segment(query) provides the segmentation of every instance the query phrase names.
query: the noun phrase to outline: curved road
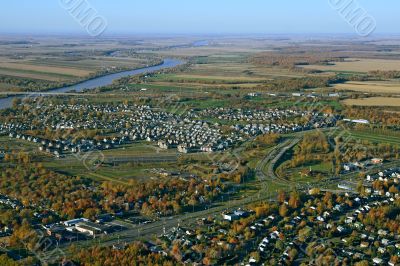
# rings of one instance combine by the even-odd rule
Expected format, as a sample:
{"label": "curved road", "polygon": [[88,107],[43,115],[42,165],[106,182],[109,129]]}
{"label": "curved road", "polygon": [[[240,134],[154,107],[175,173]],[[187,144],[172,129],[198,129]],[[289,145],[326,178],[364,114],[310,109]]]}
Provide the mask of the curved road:
{"label": "curved road", "polygon": [[[88,247],[96,244],[102,246],[111,246],[118,243],[123,242],[129,243],[138,240],[152,240],[153,236],[162,234],[164,230],[179,226],[189,226],[194,225],[197,219],[219,214],[228,209],[240,208],[247,205],[261,201],[270,200],[276,197],[276,191],[271,191],[267,186],[263,186],[257,194],[239,199],[230,200],[222,202],[216,202],[210,205],[207,209],[173,217],[165,218],[150,224],[142,225],[132,225],[124,231],[100,238],[89,241],[85,241],[75,242],[76,245],[82,248]],[[270,150],[268,154],[259,163],[256,168],[256,173],[261,182],[269,179],[282,185],[295,184],[285,179],[278,178],[274,171],[275,165],[286,152],[298,143],[306,132],[295,133],[295,137],[286,140]],[[357,175],[357,173],[352,173],[327,179],[322,182],[316,182],[309,185],[324,185],[337,183],[344,179],[348,179],[353,176]],[[44,254],[49,256],[49,258],[57,258],[56,253],[49,251]],[[308,191],[307,185],[301,185],[297,188],[302,191]],[[400,160],[385,165],[385,167],[394,166],[399,164]],[[65,245],[60,248],[67,255],[68,245]],[[263,173],[266,168],[268,173]],[[375,169],[375,168],[369,170],[371,171]]]}

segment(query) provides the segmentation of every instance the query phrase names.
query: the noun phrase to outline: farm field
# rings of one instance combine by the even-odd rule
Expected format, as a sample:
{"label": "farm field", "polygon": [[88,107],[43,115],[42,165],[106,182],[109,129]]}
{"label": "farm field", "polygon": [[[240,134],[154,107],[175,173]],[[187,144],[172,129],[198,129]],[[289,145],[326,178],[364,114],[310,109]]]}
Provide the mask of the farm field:
{"label": "farm field", "polygon": [[250,89],[262,83],[249,83],[241,81],[233,80],[227,81],[226,79],[222,80],[212,79],[213,77],[208,76],[206,81],[198,79],[188,80],[190,79],[185,79],[185,82],[180,82],[177,78],[175,82],[170,82],[173,80],[167,81],[155,80],[150,83],[157,86],[166,88],[171,87],[178,87],[190,89],[195,89],[199,90],[204,89],[210,91],[216,89],[230,89],[233,87],[246,89]]}
{"label": "farm field", "polygon": [[132,69],[146,66],[149,62],[148,60],[135,58],[131,59],[121,58],[122,59],[114,58],[91,58],[71,60],[66,60],[66,58],[58,57],[60,58],[49,58],[46,60],[28,60],[18,61],[0,62],[0,75],[23,78],[35,79],[47,81],[54,81],[58,82],[79,80],[90,77],[92,75],[100,71],[110,71],[120,69]]}
{"label": "farm field", "polygon": [[[153,54],[138,54],[131,51],[132,47],[141,47],[139,42],[127,42],[121,39],[105,40],[101,41],[93,40],[82,44],[79,39],[63,39],[45,38],[38,37],[33,41],[20,43],[12,41],[0,44],[0,91],[34,91],[45,90],[65,84],[75,83],[90,78],[94,76],[126,70],[140,68],[160,62],[160,57]],[[150,43],[147,47],[154,47]]]}
{"label": "farm field", "polygon": [[243,57],[241,60],[237,61],[233,59],[220,57],[218,60],[211,58],[209,62],[200,63],[196,64],[183,74],[189,76],[202,76],[229,77],[233,77],[237,79],[253,80],[257,81],[264,80],[270,80],[277,77],[301,77],[305,75],[285,69],[270,67],[261,67],[253,64],[247,61],[247,57]]}
{"label": "farm field", "polygon": [[60,74],[55,73],[51,72],[44,72],[33,70],[12,69],[10,68],[0,68],[0,75],[17,77],[20,78],[37,79],[41,80],[59,82],[70,80],[74,79],[76,76]]}
{"label": "farm field", "polygon": [[90,74],[91,72],[87,70],[74,68],[49,66],[46,62],[41,61],[41,64],[37,64],[36,65],[34,61],[27,61],[22,63],[18,62],[0,62],[0,69],[4,69],[19,70],[36,72],[51,73],[63,75],[68,75],[72,76],[83,77]]}
{"label": "farm field", "polygon": [[353,58],[349,58],[342,62],[334,62],[330,65],[307,65],[302,67],[309,69],[314,69],[323,71],[340,72],[352,72],[365,73],[370,71],[379,70],[383,71],[400,70],[400,60],[376,59]]}
{"label": "farm field", "polygon": [[222,45],[214,46],[194,47],[179,49],[161,51],[160,54],[166,56],[184,57],[201,56],[208,56],[225,55],[227,54],[231,56],[232,53],[237,53],[244,54],[248,53],[253,50],[254,51],[262,51],[260,46],[254,46],[252,47],[244,45],[243,46],[239,45],[234,46],[227,44],[220,44]]}
{"label": "farm field", "polygon": [[79,71],[84,71],[88,72],[86,69],[90,69],[89,73],[94,70],[100,70],[104,68],[118,67],[135,68],[143,66],[147,64],[147,60],[139,58],[117,57],[99,57],[93,57],[81,58],[73,60],[66,58],[49,58],[44,62],[40,60],[34,59],[31,63],[35,65],[41,65],[50,66],[53,68],[62,67],[66,67],[72,69],[79,69]]}
{"label": "farm field", "polygon": [[297,78],[305,77],[305,74],[282,68],[277,67],[261,66],[249,62],[249,54],[231,52],[227,50],[222,54],[215,54],[207,56],[198,56],[192,60],[192,64],[187,68],[177,73],[159,74],[153,76],[145,81],[151,84],[162,86],[170,86],[203,89],[231,89],[232,87],[244,89],[252,89],[266,84],[271,81],[278,79]]}
{"label": "farm field", "polygon": [[346,105],[353,106],[375,106],[396,107],[400,107],[400,98],[382,97],[369,97],[371,98],[355,99],[347,99],[342,102]]}
{"label": "farm field", "polygon": [[382,93],[392,94],[396,95],[400,95],[400,82],[398,81],[385,81],[379,82],[376,81],[372,82],[348,82],[341,84],[336,84],[332,87],[339,90],[349,90],[358,92],[373,93],[377,94]]}

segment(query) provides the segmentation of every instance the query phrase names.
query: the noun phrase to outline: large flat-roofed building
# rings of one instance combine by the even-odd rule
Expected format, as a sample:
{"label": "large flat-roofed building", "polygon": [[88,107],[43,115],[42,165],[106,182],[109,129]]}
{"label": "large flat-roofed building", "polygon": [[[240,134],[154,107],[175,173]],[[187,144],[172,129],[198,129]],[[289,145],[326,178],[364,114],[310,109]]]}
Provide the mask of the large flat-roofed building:
{"label": "large flat-roofed building", "polygon": [[75,229],[80,232],[83,233],[88,234],[92,236],[99,235],[97,234],[107,233],[107,231],[109,228],[109,227],[99,224],[86,221],[88,222],[81,222],[75,225]]}

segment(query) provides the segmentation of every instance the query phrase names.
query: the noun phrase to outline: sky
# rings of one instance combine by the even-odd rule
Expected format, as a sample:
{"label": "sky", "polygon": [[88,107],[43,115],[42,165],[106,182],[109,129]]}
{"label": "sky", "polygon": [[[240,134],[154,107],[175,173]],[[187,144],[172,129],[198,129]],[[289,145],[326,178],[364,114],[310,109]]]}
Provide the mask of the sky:
{"label": "sky", "polygon": [[374,19],[376,26],[374,33],[383,34],[393,33],[397,34],[400,23],[400,1],[395,0],[262,0],[128,0],[3,0],[0,9],[0,33],[57,34],[67,34],[72,33],[83,34],[87,33],[87,25],[78,22],[70,10],[66,8],[67,4],[83,2],[92,6],[96,16],[100,17],[107,23],[103,34],[269,34],[310,34],[333,33],[356,33],[355,26],[344,19],[340,12],[334,8],[345,2],[351,2],[351,10],[356,5],[362,7],[365,11],[366,16]]}

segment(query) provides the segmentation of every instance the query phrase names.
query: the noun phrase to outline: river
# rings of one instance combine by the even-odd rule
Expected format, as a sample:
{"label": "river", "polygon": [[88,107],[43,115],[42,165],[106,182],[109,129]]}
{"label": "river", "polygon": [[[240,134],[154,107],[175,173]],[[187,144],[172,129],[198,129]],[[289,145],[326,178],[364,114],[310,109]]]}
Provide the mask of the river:
{"label": "river", "polygon": [[[74,85],[58,88],[47,90],[44,92],[59,93],[64,93],[73,91],[76,92],[82,92],[83,90],[92,89],[105,86],[112,85],[113,81],[119,79],[123,77],[131,76],[146,73],[151,73],[163,69],[176,67],[184,62],[177,59],[166,58],[168,59],[164,59],[163,63],[159,65],[121,72],[106,75],[81,82]],[[28,97],[26,96],[11,96],[9,97],[0,99],[0,109],[10,108],[14,99],[18,97],[19,98]],[[40,92],[29,92],[25,95],[40,95]]]}

